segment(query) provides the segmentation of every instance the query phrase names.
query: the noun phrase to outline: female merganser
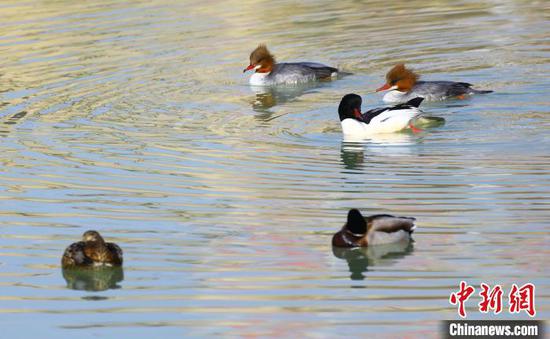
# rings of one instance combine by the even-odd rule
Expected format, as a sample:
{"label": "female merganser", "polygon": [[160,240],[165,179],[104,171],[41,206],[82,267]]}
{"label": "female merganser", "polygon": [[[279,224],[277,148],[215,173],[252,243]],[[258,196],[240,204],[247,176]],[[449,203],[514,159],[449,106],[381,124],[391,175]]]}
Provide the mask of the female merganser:
{"label": "female merganser", "polygon": [[82,241],[71,244],[65,251],[62,258],[62,268],[79,267],[117,266],[121,266],[123,261],[122,252],[121,248],[114,243],[109,243],[105,242],[101,235],[96,231],[91,230],[84,233],[82,237]]}
{"label": "female merganser", "polygon": [[428,101],[438,101],[450,98],[464,99],[467,95],[491,93],[491,90],[476,90],[471,88],[472,84],[463,82],[443,81],[418,81],[419,75],[410,69],[407,69],[404,64],[398,64],[391,69],[386,75],[386,84],[377,89],[376,92],[390,90],[383,98],[383,102],[394,103],[403,103],[420,96]]}
{"label": "female merganser", "polygon": [[338,69],[318,63],[308,62],[286,63],[276,63],[274,56],[270,53],[265,45],[261,44],[250,54],[250,65],[244,69],[243,73],[249,70],[255,70],[255,72],[250,78],[250,85],[266,86],[284,84],[297,84],[306,83],[311,81],[324,80],[328,80],[338,75]]}
{"label": "female merganser", "polygon": [[412,120],[419,116],[422,112],[418,107],[424,98],[415,98],[405,103],[390,107],[376,108],[361,114],[361,108],[362,100],[360,96],[356,94],[347,94],[342,99],[339,106],[338,111],[341,123],[343,134],[347,136],[358,137],[367,137],[374,134],[381,133],[389,133],[399,131],[409,127],[414,132],[422,131],[413,126]]}
{"label": "female merganser", "polygon": [[340,231],[335,234],[332,239],[332,245],[338,247],[365,247],[373,245],[377,245],[393,243],[403,241],[407,241],[411,239],[411,235],[416,228],[414,222],[416,218],[408,217],[400,217],[384,214],[374,215],[365,217],[356,209],[352,209],[348,212],[347,221]]}

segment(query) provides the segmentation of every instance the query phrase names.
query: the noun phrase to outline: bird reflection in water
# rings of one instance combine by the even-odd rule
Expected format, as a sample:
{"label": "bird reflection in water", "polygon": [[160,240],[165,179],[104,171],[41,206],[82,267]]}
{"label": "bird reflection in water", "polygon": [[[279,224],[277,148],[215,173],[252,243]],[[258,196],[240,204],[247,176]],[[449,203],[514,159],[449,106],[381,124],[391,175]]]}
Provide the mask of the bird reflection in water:
{"label": "bird reflection in water", "polygon": [[124,279],[124,275],[122,267],[96,267],[92,268],[66,268],[62,269],[63,276],[67,283],[68,288],[76,290],[93,291],[102,291],[110,289],[117,289],[122,287],[117,284]]}
{"label": "bird reflection in water", "polygon": [[360,169],[363,167],[365,160],[365,156],[364,152],[365,146],[363,143],[347,142],[343,142],[341,148],[341,160],[343,165],[345,169],[351,170],[355,170]]}
{"label": "bird reflection in water", "polygon": [[412,253],[414,248],[413,241],[405,241],[384,245],[379,245],[367,247],[344,248],[336,247],[332,248],[334,256],[340,259],[346,260],[351,274],[350,276],[351,280],[364,280],[365,276],[364,273],[368,271],[368,266],[390,266],[394,264],[397,259],[400,259],[405,257]]}
{"label": "bird reflection in water", "polygon": [[[389,133],[387,134],[374,135],[367,139],[359,139],[349,138],[345,136],[341,144],[341,162],[345,170],[359,170],[363,168],[368,161],[368,157],[372,158],[371,162],[376,161],[382,157],[411,155],[415,152],[414,148],[409,147],[419,141],[409,134],[403,133]],[[368,155],[364,152],[367,151]]]}
{"label": "bird reflection in water", "polygon": [[304,94],[309,93],[320,87],[320,84],[301,84],[303,85],[283,86],[250,86],[251,89],[256,95],[252,103],[253,110],[262,114],[258,118],[269,121],[273,113],[269,109],[277,105],[283,104],[292,100]]}

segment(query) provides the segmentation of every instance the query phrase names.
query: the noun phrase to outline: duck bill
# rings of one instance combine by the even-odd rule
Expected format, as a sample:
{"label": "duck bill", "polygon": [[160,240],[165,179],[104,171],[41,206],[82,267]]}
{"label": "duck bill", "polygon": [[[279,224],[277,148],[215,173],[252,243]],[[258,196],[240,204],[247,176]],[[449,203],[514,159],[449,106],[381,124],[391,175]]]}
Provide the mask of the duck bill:
{"label": "duck bill", "polygon": [[255,68],[256,66],[252,64],[250,64],[250,65],[246,67],[243,71],[243,73],[244,73]]}
{"label": "duck bill", "polygon": [[361,112],[360,110],[356,108],[353,112],[356,119],[360,121],[363,121],[363,117]]}
{"label": "duck bill", "polygon": [[384,91],[392,89],[392,87],[395,87],[393,86],[392,86],[386,83],[387,84],[385,84],[377,89],[376,88],[376,92]]}

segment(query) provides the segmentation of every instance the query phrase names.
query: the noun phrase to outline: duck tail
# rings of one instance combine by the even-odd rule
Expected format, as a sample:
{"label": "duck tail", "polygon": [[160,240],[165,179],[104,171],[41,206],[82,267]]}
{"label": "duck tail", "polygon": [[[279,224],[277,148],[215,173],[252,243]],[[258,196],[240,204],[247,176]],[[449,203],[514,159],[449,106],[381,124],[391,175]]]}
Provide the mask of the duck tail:
{"label": "duck tail", "polygon": [[412,224],[412,225],[409,230],[409,234],[411,234],[416,230],[417,226],[414,221],[413,219]]}

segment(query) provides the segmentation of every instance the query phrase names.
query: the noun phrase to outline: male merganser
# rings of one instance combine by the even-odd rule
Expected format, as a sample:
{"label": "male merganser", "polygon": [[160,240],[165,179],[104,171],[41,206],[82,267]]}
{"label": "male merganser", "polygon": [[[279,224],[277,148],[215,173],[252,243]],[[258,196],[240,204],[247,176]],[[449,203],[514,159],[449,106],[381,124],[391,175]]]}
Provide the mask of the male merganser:
{"label": "male merganser", "polygon": [[346,225],[332,237],[332,245],[338,247],[363,247],[407,241],[411,239],[411,235],[416,228],[414,221],[417,219],[410,217],[397,217],[392,215],[382,214],[365,217],[356,209],[351,209],[348,213]]}
{"label": "male merganser", "polygon": [[390,107],[376,108],[361,114],[361,108],[362,100],[360,96],[356,94],[347,94],[342,99],[339,106],[338,111],[341,123],[343,134],[348,136],[359,137],[367,137],[374,134],[396,132],[409,127],[414,132],[422,131],[413,126],[412,121],[423,112],[418,108],[424,98],[415,98],[405,103]]}
{"label": "male merganser", "polygon": [[376,92],[390,90],[383,98],[383,102],[394,103],[403,103],[420,96],[428,101],[438,101],[453,98],[464,99],[467,95],[491,93],[491,90],[476,90],[471,88],[472,84],[463,82],[443,81],[418,81],[419,75],[412,70],[406,68],[404,64],[398,64],[391,69],[386,75],[386,84],[377,89]]}
{"label": "male merganser", "polygon": [[122,251],[120,247],[114,243],[107,243],[97,231],[90,230],[85,232],[82,237],[82,241],[71,244],[65,251],[62,258],[62,268],[79,267],[117,266],[121,266],[123,262]]}
{"label": "male merganser", "polygon": [[249,70],[255,70],[255,73],[251,76],[249,81],[251,85],[267,86],[285,84],[297,84],[306,83],[311,81],[324,80],[329,80],[333,77],[337,76],[338,69],[318,63],[310,62],[282,63],[276,63],[275,58],[268,50],[265,45],[261,44],[250,54],[250,65],[244,69],[243,73]]}

